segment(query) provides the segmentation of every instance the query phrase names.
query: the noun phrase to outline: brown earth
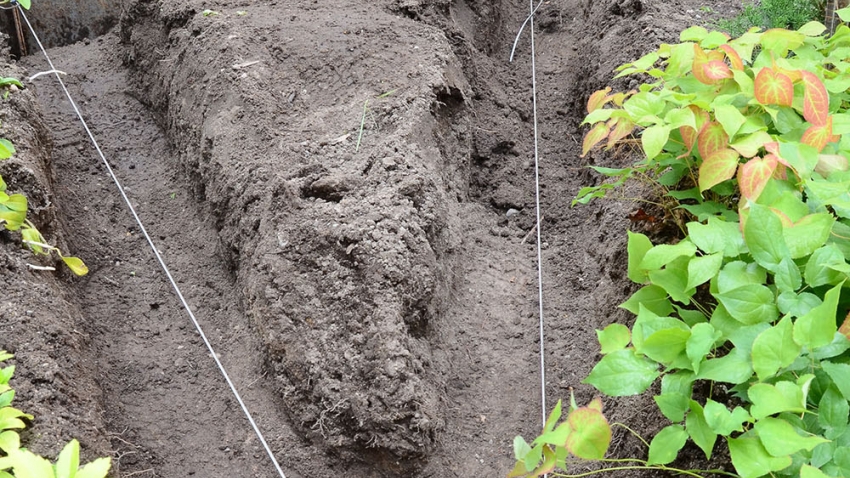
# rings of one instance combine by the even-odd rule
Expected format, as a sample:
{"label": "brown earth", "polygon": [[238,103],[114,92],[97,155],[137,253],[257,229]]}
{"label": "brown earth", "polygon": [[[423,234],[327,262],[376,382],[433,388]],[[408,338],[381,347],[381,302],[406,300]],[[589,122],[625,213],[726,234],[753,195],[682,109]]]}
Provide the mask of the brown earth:
{"label": "brown earth", "polygon": [[[527,34],[521,39],[514,63],[507,62],[514,37],[530,6],[521,2],[454,0],[168,2],[139,0],[126,4],[119,30],[101,38],[49,51],[156,243],[289,477],[498,477],[511,468],[513,435],[534,436],[540,421],[536,254],[533,244],[534,192],[530,52]],[[29,271],[17,236],[3,232],[2,321],[5,348],[17,351],[19,406],[36,414],[30,446],[54,454],[60,441],[79,436],[89,457],[112,452],[117,476],[272,477],[275,473],[185,314],[180,307],[60,91],[48,76],[3,103],[3,132],[22,153],[0,167],[9,184],[30,194],[45,234],[86,261],[92,272],[85,278]],[[631,318],[616,307],[633,289],[625,277],[625,233],[634,204],[608,201],[571,209],[568,204],[580,187],[600,181],[585,166],[626,160],[599,155],[579,159],[584,104],[589,93],[608,84],[612,69],[663,41],[674,41],[683,27],[734,13],[737,1],[714,2],[708,14],[691,0],[550,0],[538,9],[536,26],[548,408],[574,388],[578,402],[591,400],[595,390],[580,383],[598,357],[594,329]],[[650,437],[663,426],[650,396],[606,400],[606,414]],[[618,432],[612,456],[645,455],[638,441]],[[46,69],[40,56],[22,61],[31,73]]]}

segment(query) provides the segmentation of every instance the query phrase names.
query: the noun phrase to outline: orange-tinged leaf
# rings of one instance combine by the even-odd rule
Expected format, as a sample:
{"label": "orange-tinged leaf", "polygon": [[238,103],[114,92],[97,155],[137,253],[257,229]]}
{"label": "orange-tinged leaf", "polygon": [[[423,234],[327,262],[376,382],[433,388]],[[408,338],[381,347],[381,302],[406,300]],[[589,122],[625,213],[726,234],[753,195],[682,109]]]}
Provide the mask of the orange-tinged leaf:
{"label": "orange-tinged leaf", "polygon": [[507,476],[507,478],[516,478],[527,477],[530,473],[526,470],[525,463],[521,461],[517,461],[514,468],[512,470]]}
{"label": "orange-tinged leaf", "polygon": [[622,107],[625,100],[630,96],[636,93],[636,90],[630,90],[628,93],[619,92],[611,96],[611,100],[617,107]]}
{"label": "orange-tinged leaf", "polygon": [[590,95],[587,104],[587,110],[589,114],[596,110],[600,108],[612,98],[607,95],[611,91],[611,87],[606,87],[605,89],[597,91]]}
{"label": "orange-tinged leaf", "polygon": [[821,80],[814,74],[808,71],[801,71],[804,87],[804,108],[803,115],[806,120],[816,126],[825,126],[829,118],[829,97],[825,86]]}
{"label": "orange-tinged leaf", "polygon": [[710,121],[710,116],[708,112],[699,108],[695,105],[689,105],[688,108],[692,110],[694,114],[696,122],[696,130],[688,126],[683,126],[679,128],[679,132],[688,151],[679,158],[689,156],[697,140],[699,133],[703,130],[705,125]]}
{"label": "orange-tinged leaf", "polygon": [[728,44],[726,44],[719,46],[724,52],[731,65],[731,69],[735,70],[744,71],[744,65],[743,61],[737,51]]}
{"label": "orange-tinged leaf", "polygon": [[608,136],[611,127],[606,124],[599,122],[586,135],[583,142],[583,148],[581,157],[583,157],[596,145]]}
{"label": "orange-tinged leaf", "polygon": [[771,68],[762,68],[756,76],[754,83],[755,93],[756,98],[761,104],[772,105],[791,106],[793,102],[794,89],[792,80],[785,74],[775,71]]}
{"label": "orange-tinged leaf", "polygon": [[717,60],[722,61],[725,57],[724,53],[720,51],[716,50],[710,50],[706,52],[709,61],[713,61]]}
{"label": "orange-tinged leaf", "polygon": [[613,125],[608,138],[606,149],[611,149],[617,142],[631,134],[637,125],[627,118],[617,118],[617,122]]}
{"label": "orange-tinged leaf", "polygon": [[710,122],[705,125],[699,134],[697,141],[698,150],[703,159],[707,158],[716,151],[722,150],[727,148],[729,138],[721,124],[717,122]]}
{"label": "orange-tinged leaf", "polygon": [[792,83],[802,80],[802,70],[790,70],[782,68],[778,66],[774,66],[774,70],[778,73],[780,73],[786,76],[791,79]]}
{"label": "orange-tinged leaf", "polygon": [[739,188],[743,197],[752,201],[756,201],[779,164],[776,158],[773,154],[769,154],[763,158],[754,158],[741,166],[738,171],[738,178]]}
{"label": "orange-tinged leaf", "polygon": [[846,318],[844,320],[838,331],[840,333],[849,339],[850,339],[850,314],[848,314]]}
{"label": "orange-tinged leaf", "polygon": [[603,410],[603,405],[601,397],[596,396],[587,406],[589,408],[594,409],[600,412],[600,414]]}
{"label": "orange-tinged leaf", "polygon": [[694,45],[694,57],[692,67],[692,71],[695,78],[700,82],[705,84],[712,85],[717,81],[707,76],[705,67],[711,60],[708,55],[696,42]]}
{"label": "orange-tinged leaf", "polygon": [[543,446],[543,463],[537,468],[532,472],[531,476],[536,477],[543,476],[555,470],[557,459],[556,453],[548,446]]}
{"label": "orange-tinged leaf", "polygon": [[828,116],[825,124],[812,126],[805,131],[800,141],[803,143],[813,147],[820,153],[824,148],[833,138],[832,129],[832,117]]}
{"label": "orange-tinged leaf", "polygon": [[718,184],[734,177],[738,167],[739,156],[737,152],[731,149],[724,149],[715,152],[703,161],[699,168],[699,175],[698,180],[700,191],[705,191]]}
{"label": "orange-tinged leaf", "polygon": [[716,82],[717,81],[734,77],[730,69],[726,64],[726,63],[720,60],[711,60],[703,66],[706,77]]}
{"label": "orange-tinged leaf", "polygon": [[587,407],[575,409],[568,417],[568,421],[572,429],[566,444],[566,448],[577,457],[589,460],[598,460],[604,458],[611,440],[611,429],[607,421],[601,412],[595,409]]}
{"label": "orange-tinged leaf", "polygon": [[794,223],[786,213],[779,209],[771,207],[770,209],[780,220],[781,225],[782,224],[783,228],[790,228],[794,226]]}

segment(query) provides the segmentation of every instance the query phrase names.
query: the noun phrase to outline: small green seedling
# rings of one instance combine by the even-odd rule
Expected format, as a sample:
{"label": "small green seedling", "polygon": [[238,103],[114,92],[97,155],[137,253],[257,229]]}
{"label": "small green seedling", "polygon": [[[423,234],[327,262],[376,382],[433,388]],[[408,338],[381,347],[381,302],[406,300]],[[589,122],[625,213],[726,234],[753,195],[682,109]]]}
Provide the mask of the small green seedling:
{"label": "small green seedling", "polygon": [[217,11],[211,10],[212,9],[207,9],[203,11],[202,14],[204,17],[215,16],[219,15],[221,14]]}
{"label": "small green seedling", "polygon": [[[364,100],[364,102],[360,125],[355,150],[357,153],[361,144],[362,139],[365,126],[366,116],[369,111],[368,104],[370,99]],[[382,99],[390,96],[398,90],[394,89],[377,96],[375,99]]]}

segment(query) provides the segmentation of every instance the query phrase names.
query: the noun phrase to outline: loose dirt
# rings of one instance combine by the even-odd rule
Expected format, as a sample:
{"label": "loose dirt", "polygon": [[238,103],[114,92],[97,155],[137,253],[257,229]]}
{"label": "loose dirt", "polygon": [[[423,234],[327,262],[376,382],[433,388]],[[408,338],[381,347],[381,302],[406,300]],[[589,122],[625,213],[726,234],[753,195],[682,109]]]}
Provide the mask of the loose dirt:
{"label": "loose dirt", "polygon": [[[533,157],[529,44],[521,38],[514,63],[507,62],[516,31],[528,12],[528,4],[477,0],[166,2],[141,0],[128,3],[119,30],[98,39],[50,50],[106,154],[289,477],[503,477],[512,465],[512,436],[534,436],[540,419],[534,234]],[[92,273],[83,278],[28,272],[14,235],[2,235],[6,268],[0,312],[8,347],[18,349],[20,406],[36,413],[35,434],[81,437],[88,456],[112,452],[118,476],[272,477],[275,473],[197,335],[161,275],[143,239],[52,79],[44,77],[12,99],[11,111],[33,111],[13,122],[32,125],[32,132],[3,129],[21,149],[36,152],[19,160],[35,171],[28,191],[46,212],[36,219],[66,248],[87,261]],[[537,11],[537,35],[548,407],[574,389],[579,403],[592,399],[595,390],[581,384],[598,356],[594,329],[631,318],[615,307],[633,290],[625,276],[625,233],[634,204],[609,201],[572,209],[568,204],[580,187],[600,181],[584,166],[628,160],[599,155],[579,159],[584,104],[589,93],[608,84],[612,69],[663,41],[674,41],[683,26],[733,14],[736,2],[715,2],[708,14],[697,1],[552,1]],[[650,396],[606,401],[606,413],[651,437],[662,425]],[[638,441],[618,433],[612,455],[644,455]],[[33,73],[47,67],[34,55],[21,62]],[[33,447],[55,452],[59,439]],[[41,365],[55,372],[43,380]]]}

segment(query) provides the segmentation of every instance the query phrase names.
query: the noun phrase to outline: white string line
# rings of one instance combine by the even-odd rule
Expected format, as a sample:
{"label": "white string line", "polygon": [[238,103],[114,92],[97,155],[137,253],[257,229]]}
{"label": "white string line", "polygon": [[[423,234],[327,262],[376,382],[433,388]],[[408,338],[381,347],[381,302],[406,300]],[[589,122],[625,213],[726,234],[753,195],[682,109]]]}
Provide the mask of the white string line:
{"label": "white string line", "polygon": [[51,70],[55,70],[55,76],[83,126],[97,152],[140,229],[145,237],[168,280],[197,330],[221,373],[252,427],[281,478],[286,478],[279,464],[256,423],[214,350],[212,345],[207,338],[193,312],[183,295],[138,215],[119,180],[110,165],[83,117],[78,107],[43,46],[23,10],[17,2],[13,0],[19,10],[49,65]]}
{"label": "white string line", "polygon": [[541,405],[543,426],[545,426],[547,417],[546,394],[545,343],[543,303],[542,251],[541,232],[540,180],[539,169],[538,123],[537,104],[536,61],[534,27],[534,16],[537,9],[542,4],[543,0],[535,8],[533,0],[529,0],[530,12],[526,20],[522,25],[515,41],[510,60],[512,61],[517,42],[527,22],[530,28],[531,50],[532,96],[533,114],[535,182],[536,227],[537,253],[538,298],[539,312],[539,359],[541,386]]}

